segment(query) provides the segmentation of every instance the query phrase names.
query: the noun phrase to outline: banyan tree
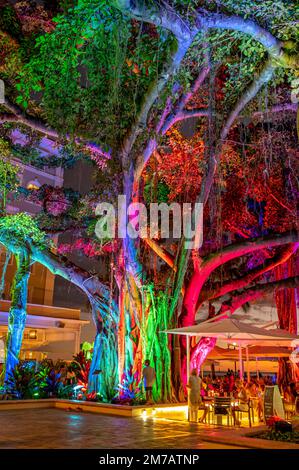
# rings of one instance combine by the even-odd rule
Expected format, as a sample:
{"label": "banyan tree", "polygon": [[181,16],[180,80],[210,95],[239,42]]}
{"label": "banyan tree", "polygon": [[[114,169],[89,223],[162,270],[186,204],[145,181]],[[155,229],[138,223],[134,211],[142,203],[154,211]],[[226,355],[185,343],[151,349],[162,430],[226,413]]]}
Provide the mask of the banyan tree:
{"label": "banyan tree", "polygon": [[[293,332],[296,328],[296,288],[298,284],[296,203],[298,195],[297,160],[298,24],[296,20],[296,1],[223,0],[219,1],[149,0],[76,0],[65,6],[52,6],[30,10],[29,6],[3,6],[0,26],[1,78],[5,84],[5,100],[0,106],[0,149],[4,165],[16,158],[33,166],[70,167],[81,159],[92,165],[93,175],[88,194],[81,195],[69,188],[44,187],[28,190],[12,183],[8,190],[17,197],[40,199],[42,210],[33,220],[26,214],[6,215],[4,200],[0,225],[0,243],[16,258],[17,268],[13,285],[7,344],[6,375],[18,361],[26,317],[26,289],[31,263],[40,263],[82,290],[88,298],[95,327],[95,340],[89,384],[90,390],[98,390],[105,399],[111,399],[117,390],[134,392],[140,382],[143,362],[146,357],[154,362],[157,374],[154,399],[172,402],[183,398],[186,369],[185,341],[159,333],[167,328],[191,325],[206,315],[230,314],[265,295],[276,299],[280,325]],[[149,210],[151,204],[169,204],[172,219],[171,203],[188,204],[191,209],[186,231],[179,236],[171,226],[169,238],[164,237],[160,227],[152,234],[138,225],[138,202]],[[116,238],[98,238],[96,228],[108,223],[107,214],[96,209],[101,202],[117,206],[119,194],[123,196],[125,220],[116,220]],[[192,347],[191,362],[198,368],[215,345],[215,339],[204,338]],[[97,272],[90,273],[67,258],[77,250],[87,258],[99,260]],[[38,152],[38,143],[44,137],[55,143],[59,152],[46,157]],[[188,246],[188,233],[197,236],[196,230],[202,231],[202,245],[194,248]],[[72,243],[53,243],[52,236],[68,232],[72,237]],[[27,136],[26,146],[16,145],[12,136],[15,129]],[[299,371],[281,360],[280,368],[293,378]],[[195,207],[203,208],[203,224],[195,223]],[[127,228],[119,237],[119,223]]]}

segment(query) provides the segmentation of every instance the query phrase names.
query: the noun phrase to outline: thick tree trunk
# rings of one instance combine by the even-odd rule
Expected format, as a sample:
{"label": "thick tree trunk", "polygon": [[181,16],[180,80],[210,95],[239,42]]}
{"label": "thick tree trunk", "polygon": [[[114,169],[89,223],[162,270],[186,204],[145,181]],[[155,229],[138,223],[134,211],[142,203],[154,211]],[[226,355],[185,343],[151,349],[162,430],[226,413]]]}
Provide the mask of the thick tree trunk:
{"label": "thick tree trunk", "polygon": [[92,361],[90,369],[88,389],[97,393],[100,398],[104,401],[109,401],[117,395],[118,391],[118,364],[117,341],[117,326],[111,318],[109,310],[110,306],[104,306],[100,307],[94,300],[90,298],[93,320],[96,327],[96,332]]}
{"label": "thick tree trunk", "polygon": [[11,306],[8,317],[8,331],[6,343],[6,356],[4,382],[8,379],[14,368],[18,363],[26,321],[26,310],[27,300],[28,282],[30,274],[30,256],[25,250],[15,255],[16,265],[16,271],[11,291]]}
{"label": "thick tree trunk", "polygon": [[5,261],[3,265],[2,270],[0,284],[0,299],[3,296],[5,288],[5,278],[9,262],[11,258],[11,254],[7,249],[5,256]]}
{"label": "thick tree trunk", "polygon": [[[280,328],[284,329],[292,333],[297,334],[297,317],[296,304],[295,289],[286,288],[275,291],[275,298]],[[279,386],[284,388],[292,382],[296,382],[298,378],[299,372],[297,364],[294,364],[284,358],[279,359],[278,382]],[[283,279],[294,274],[294,267],[293,267],[292,259],[285,264],[275,268],[275,274],[277,279]]]}

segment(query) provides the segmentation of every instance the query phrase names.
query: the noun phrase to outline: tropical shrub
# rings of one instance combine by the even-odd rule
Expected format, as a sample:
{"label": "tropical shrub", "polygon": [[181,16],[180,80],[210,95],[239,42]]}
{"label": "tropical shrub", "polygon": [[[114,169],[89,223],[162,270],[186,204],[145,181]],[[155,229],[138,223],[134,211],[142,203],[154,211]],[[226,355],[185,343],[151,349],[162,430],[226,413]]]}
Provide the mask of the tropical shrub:
{"label": "tropical shrub", "polygon": [[62,375],[61,371],[62,367],[65,367],[65,363],[60,361],[54,363],[50,360],[42,362],[39,367],[38,374],[37,374],[40,397],[71,398],[73,393],[73,386],[64,384]]}
{"label": "tropical shrub", "polygon": [[81,351],[76,355],[75,355],[69,367],[69,371],[74,373],[76,379],[77,385],[80,389],[80,393],[78,394],[78,398],[83,398],[87,396],[88,383],[88,379],[90,370],[91,363],[91,359],[87,359],[87,358],[83,351]]}
{"label": "tropical shrub", "polygon": [[20,361],[16,366],[5,383],[5,387],[8,394],[15,398],[20,399],[26,399],[35,398],[39,395],[38,388],[38,374],[36,370],[36,366],[34,362]]}
{"label": "tropical shrub", "polygon": [[125,377],[121,385],[118,386],[118,397],[112,399],[112,403],[118,404],[129,405],[139,405],[145,404],[146,400],[143,392],[141,388],[137,385],[136,380]]}

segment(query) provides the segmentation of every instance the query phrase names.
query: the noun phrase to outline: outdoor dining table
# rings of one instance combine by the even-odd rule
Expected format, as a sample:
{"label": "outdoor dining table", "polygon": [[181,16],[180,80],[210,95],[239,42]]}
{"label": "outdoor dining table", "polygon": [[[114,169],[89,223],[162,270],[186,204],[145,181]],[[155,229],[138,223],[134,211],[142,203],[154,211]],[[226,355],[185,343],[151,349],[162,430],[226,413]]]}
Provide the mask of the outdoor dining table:
{"label": "outdoor dining table", "polygon": [[[223,398],[218,395],[210,396],[205,396],[202,398],[204,406],[209,406],[208,419],[210,425],[210,414],[214,412],[214,408],[215,398]],[[222,419],[224,415],[219,415],[221,414],[217,415],[217,423],[218,425],[222,425]],[[233,397],[231,397],[231,406],[237,406],[238,402],[238,400]],[[228,397],[222,397],[225,398],[230,398]]]}
{"label": "outdoor dining table", "polygon": [[[219,396],[220,395],[208,396],[202,397],[202,399],[204,406],[209,406],[208,419],[210,425],[210,414],[214,412],[214,406],[215,398]],[[251,409],[252,422],[254,423],[254,407],[253,405],[254,401],[258,401],[261,397],[253,396],[249,398]],[[231,406],[233,407],[237,407],[239,403],[239,401],[237,398],[231,397]],[[217,415],[217,424],[222,425],[222,419],[224,415]],[[225,398],[229,398],[227,397],[222,397]]]}

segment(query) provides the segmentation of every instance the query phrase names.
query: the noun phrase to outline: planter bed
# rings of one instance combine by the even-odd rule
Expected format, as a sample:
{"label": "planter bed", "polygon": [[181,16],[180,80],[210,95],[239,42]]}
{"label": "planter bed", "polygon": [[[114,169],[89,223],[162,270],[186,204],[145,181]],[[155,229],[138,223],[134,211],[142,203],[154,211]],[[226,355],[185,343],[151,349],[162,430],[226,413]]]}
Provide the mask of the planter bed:
{"label": "planter bed", "polygon": [[42,408],[56,408],[63,409],[67,411],[85,411],[95,413],[115,415],[130,417],[134,417],[141,416],[145,419],[150,416],[178,419],[182,420],[186,418],[187,404],[165,404],[134,406],[117,404],[103,403],[87,401],[50,398],[48,399],[9,400],[0,400],[0,411],[16,409],[24,409],[29,408],[33,409]]}
{"label": "planter bed", "polygon": [[297,444],[299,447],[299,433],[298,429],[296,429],[291,432],[287,432],[285,433],[272,431],[268,429],[265,429],[254,433],[246,434],[246,437],[256,438],[270,441],[274,442],[276,441],[288,443]]}

